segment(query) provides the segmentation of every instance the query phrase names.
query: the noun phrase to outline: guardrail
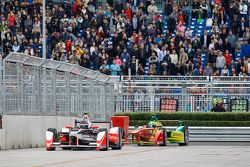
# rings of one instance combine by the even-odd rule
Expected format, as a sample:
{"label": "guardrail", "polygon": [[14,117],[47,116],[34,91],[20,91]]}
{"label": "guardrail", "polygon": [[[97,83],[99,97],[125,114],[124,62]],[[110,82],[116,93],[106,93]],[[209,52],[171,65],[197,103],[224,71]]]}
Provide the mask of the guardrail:
{"label": "guardrail", "polygon": [[[189,127],[189,136],[190,142],[250,142],[250,127]],[[169,130],[173,130],[177,127],[169,126],[171,127],[164,127],[167,128]],[[129,127],[130,131],[134,129],[136,128],[132,126]]]}

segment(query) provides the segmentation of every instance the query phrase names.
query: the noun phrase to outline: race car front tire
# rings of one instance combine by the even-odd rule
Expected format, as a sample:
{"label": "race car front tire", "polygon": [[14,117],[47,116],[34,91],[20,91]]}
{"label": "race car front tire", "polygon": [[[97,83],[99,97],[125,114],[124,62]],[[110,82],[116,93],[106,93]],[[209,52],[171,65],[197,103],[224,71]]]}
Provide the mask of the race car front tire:
{"label": "race car front tire", "polygon": [[100,129],[100,131],[105,131],[106,133],[105,132],[106,138],[106,147],[100,149],[100,151],[108,151],[109,147],[109,143],[108,134],[108,130],[106,129],[102,129],[104,128]]}
{"label": "race car front tire", "polygon": [[[57,139],[57,130],[53,128],[49,128],[46,130],[53,133],[53,141],[56,141]],[[49,147],[51,148],[46,147],[46,150],[49,151],[55,151],[56,148],[54,147]]]}
{"label": "race car front tire", "polygon": [[116,147],[112,147],[112,150],[121,150],[123,145],[123,131],[120,127],[119,129],[119,131],[118,138],[119,136],[118,146]]}
{"label": "race car front tire", "polygon": [[163,130],[163,143],[160,143],[159,146],[167,146],[167,133],[165,128],[161,128],[160,130]]}

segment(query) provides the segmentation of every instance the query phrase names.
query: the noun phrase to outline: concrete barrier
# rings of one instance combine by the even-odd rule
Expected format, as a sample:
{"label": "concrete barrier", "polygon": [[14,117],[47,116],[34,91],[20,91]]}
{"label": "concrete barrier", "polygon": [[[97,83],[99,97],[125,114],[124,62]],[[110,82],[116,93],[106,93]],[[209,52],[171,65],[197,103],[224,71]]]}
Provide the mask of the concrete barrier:
{"label": "concrete barrier", "polygon": [[7,149],[29,148],[34,147],[40,147],[44,146],[45,140],[45,131],[49,128],[55,128],[60,130],[63,126],[70,125],[74,126],[74,120],[77,118],[73,117],[51,116],[31,116],[11,115],[3,115],[2,121],[3,129],[0,129],[0,146],[2,150]]}
{"label": "concrete barrier", "polygon": [[6,143],[5,137],[6,139],[6,131],[2,129],[0,129],[0,150],[5,149],[6,144],[5,141]]}

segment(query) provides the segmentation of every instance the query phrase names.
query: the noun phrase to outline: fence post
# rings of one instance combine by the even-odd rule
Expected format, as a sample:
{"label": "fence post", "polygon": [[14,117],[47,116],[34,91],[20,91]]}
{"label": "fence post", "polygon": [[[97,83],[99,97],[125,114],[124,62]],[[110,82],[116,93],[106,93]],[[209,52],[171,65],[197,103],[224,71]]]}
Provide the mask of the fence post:
{"label": "fence post", "polygon": [[187,81],[183,81],[182,84],[182,112],[184,112],[185,111],[187,107],[186,108],[187,101],[186,103],[187,98],[186,91],[186,83],[185,82]]}
{"label": "fence post", "polygon": [[208,94],[211,95],[207,98],[210,98],[210,102],[211,108],[212,110],[212,106],[213,94],[213,76],[211,76],[210,80],[209,89],[210,93]]}
{"label": "fence post", "polygon": [[22,99],[24,99],[23,96],[24,92],[23,87],[23,70],[22,72],[23,65],[19,63],[17,65],[18,84],[17,83],[18,87],[17,85],[18,89],[17,100],[17,105],[18,105],[17,107],[18,111],[17,111],[20,115],[22,111],[25,112],[24,109]]}
{"label": "fence post", "polygon": [[[152,87],[152,90],[150,88],[149,97],[150,97],[150,111],[154,112],[154,97],[155,97],[154,91],[155,91],[154,88]],[[150,87],[151,88],[151,87]]]}
{"label": "fence post", "polygon": [[0,55],[0,115],[4,114],[3,113],[3,63],[2,60],[3,62],[2,57],[3,56],[1,52]]}
{"label": "fence post", "polygon": [[83,102],[81,97],[82,91],[82,77],[80,74],[77,78],[77,83],[78,81],[77,86],[78,84],[77,99],[79,99],[75,101],[77,101],[77,110],[78,110],[76,114],[77,114],[78,117],[82,116],[81,115],[81,111],[82,113],[83,109],[81,109]]}
{"label": "fence post", "polygon": [[66,99],[65,97],[66,101],[65,108],[66,110],[64,114],[68,116],[70,116],[70,108],[71,110],[70,106],[72,101],[71,99],[70,90],[70,72],[66,72],[64,73],[65,77],[65,93]]}
{"label": "fence post", "polygon": [[51,109],[53,110],[50,112],[54,114],[52,115],[56,114],[54,115],[58,115],[57,107],[56,94],[57,96],[56,92],[57,94],[56,89],[56,70],[54,69],[52,69],[51,76],[51,90],[52,96],[51,94],[52,98],[52,103],[51,107],[52,105]]}

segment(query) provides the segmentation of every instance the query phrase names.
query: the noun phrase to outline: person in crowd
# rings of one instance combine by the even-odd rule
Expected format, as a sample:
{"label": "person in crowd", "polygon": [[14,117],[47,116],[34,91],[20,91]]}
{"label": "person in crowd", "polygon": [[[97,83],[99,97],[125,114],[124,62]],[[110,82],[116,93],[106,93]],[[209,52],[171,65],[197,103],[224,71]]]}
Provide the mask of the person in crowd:
{"label": "person in crowd", "polygon": [[221,71],[224,67],[226,63],[226,60],[222,53],[223,52],[219,52],[219,55],[216,60],[216,66],[217,70],[221,73]]}
{"label": "person in crowd", "polygon": [[211,110],[211,112],[226,112],[225,107],[224,109],[223,104],[221,104],[217,103]]}
{"label": "person in crowd", "polygon": [[[187,1],[181,1],[184,3],[177,3],[172,0],[166,1],[163,12],[159,11],[155,2],[151,0],[139,1],[108,0],[105,6],[100,6],[92,0],[82,2],[78,0],[54,2],[53,0],[46,4],[46,37],[47,47],[46,58],[75,64],[101,72],[108,75],[127,75],[130,67],[133,74],[138,75],[201,75],[210,76],[215,73],[217,75],[225,75],[221,72],[229,70],[229,75],[248,75],[248,59],[250,56],[250,32],[249,3],[243,0],[231,0],[227,1],[215,0],[209,6],[208,1],[200,0],[195,0],[191,3],[193,9],[189,10]],[[18,1],[10,0],[1,2],[0,29],[1,36],[0,45],[0,51],[3,51],[5,57],[10,52],[19,52],[34,56],[42,57],[42,1]],[[195,21],[195,28],[189,25]],[[210,25],[205,23],[209,20],[212,20]],[[201,29],[201,34],[197,31]]]}

